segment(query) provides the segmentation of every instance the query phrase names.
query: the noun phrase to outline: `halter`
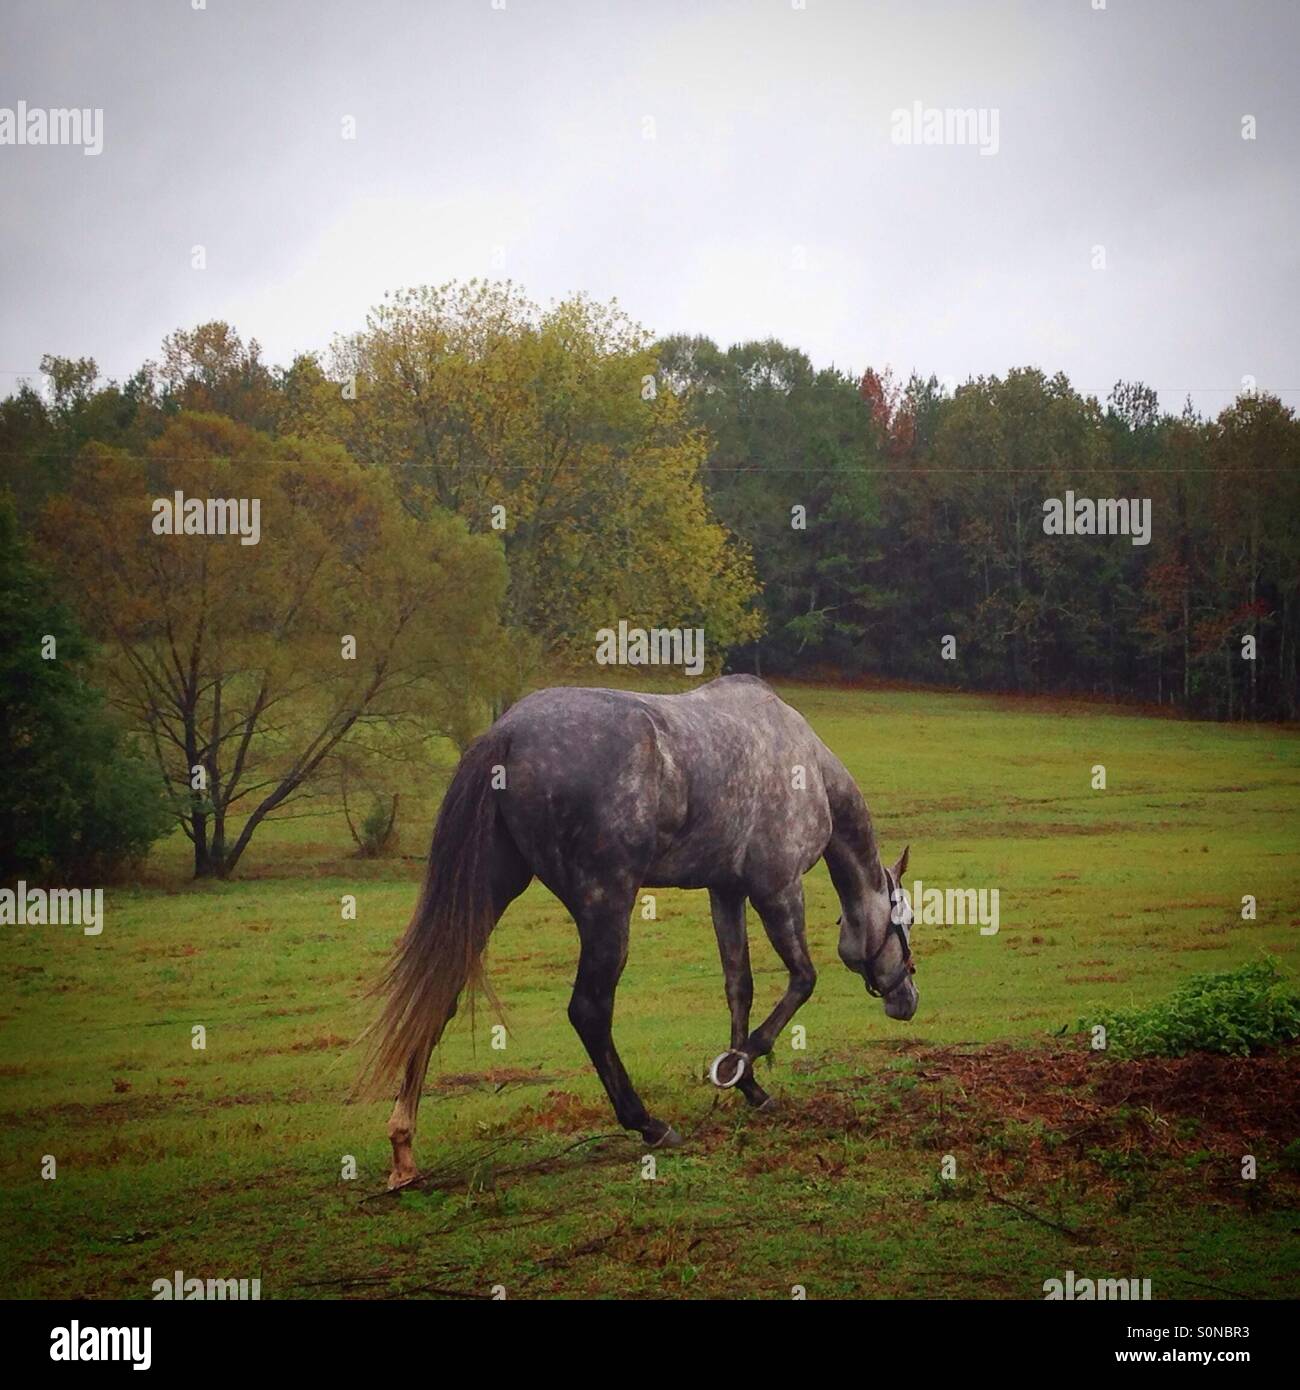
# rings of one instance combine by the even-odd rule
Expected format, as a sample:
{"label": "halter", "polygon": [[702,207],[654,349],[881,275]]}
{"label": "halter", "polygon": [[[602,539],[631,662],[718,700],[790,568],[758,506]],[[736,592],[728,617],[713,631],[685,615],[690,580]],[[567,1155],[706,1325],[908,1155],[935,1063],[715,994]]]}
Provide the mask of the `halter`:
{"label": "halter", "polygon": [[[889,871],[882,864],[890,899],[890,911],[889,920],[881,945],[864,965],[864,979],[867,990],[873,997],[882,997],[890,993],[900,985],[906,977],[915,973],[915,965],[911,954],[907,926],[902,920],[903,912],[908,909],[906,896],[900,885],[896,886]],[[872,967],[888,946],[891,934],[897,936],[902,952],[902,961],[895,975],[885,985],[877,985],[873,977]]]}

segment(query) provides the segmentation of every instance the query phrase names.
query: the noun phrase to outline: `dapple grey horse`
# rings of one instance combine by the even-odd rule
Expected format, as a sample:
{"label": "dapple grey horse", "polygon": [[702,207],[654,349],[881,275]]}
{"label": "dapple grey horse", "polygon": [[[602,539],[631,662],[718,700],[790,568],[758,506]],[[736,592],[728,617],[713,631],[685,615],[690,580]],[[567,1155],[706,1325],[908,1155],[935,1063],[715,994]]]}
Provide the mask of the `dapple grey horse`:
{"label": "dapple grey horse", "polygon": [[[911,1019],[918,1002],[909,939],[912,910],[901,887],[908,851],[888,870],[881,862],[865,800],[846,770],[799,714],[757,677],[729,675],[677,696],[588,688],[552,688],[522,698],[465,752],[447,791],[436,824],[421,898],[385,980],[386,1004],[373,1032],[371,1086],[401,1082],[388,1130],[393,1152],[392,1188],[416,1176],[412,1150],[416,1113],[429,1059],[466,986],[482,984],[480,960],[490,933],[507,906],[537,877],[572,912],[581,950],[568,1014],[600,1077],[620,1124],[654,1146],[681,1143],[671,1126],[647,1113],[615,1049],[611,1031],[615,991],[627,958],[630,916],[642,887],[708,888],[731,1014],[731,1045],[709,1069],[715,1086],[736,1086],[752,1106],[771,1104],[752,1069],[813,990],[815,973],[805,939],[802,876],[824,857],[842,907],[839,956],[895,1019]],[[784,995],[758,1029],[748,1028],[753,992],[745,922],[745,899],[752,901],[790,978]]]}

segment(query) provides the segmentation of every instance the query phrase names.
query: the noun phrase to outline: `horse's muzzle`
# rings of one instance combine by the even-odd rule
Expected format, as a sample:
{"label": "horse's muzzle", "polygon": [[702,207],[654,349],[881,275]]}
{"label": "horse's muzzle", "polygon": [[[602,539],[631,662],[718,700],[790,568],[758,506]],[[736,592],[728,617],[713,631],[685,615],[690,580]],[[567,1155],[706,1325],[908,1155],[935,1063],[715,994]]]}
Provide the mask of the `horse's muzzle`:
{"label": "horse's muzzle", "polygon": [[919,992],[909,975],[894,991],[885,997],[884,1005],[886,1014],[889,1018],[901,1021],[908,1021],[915,1015],[919,1002]]}

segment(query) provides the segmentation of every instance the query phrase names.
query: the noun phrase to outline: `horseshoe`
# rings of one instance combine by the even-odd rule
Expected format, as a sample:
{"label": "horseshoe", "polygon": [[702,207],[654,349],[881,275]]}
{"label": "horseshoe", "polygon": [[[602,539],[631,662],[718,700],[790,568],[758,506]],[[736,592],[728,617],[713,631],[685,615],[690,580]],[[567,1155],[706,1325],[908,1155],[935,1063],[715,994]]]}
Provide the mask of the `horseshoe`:
{"label": "horseshoe", "polygon": [[[713,1085],[721,1089],[729,1089],[734,1087],[743,1079],[750,1064],[750,1060],[743,1052],[733,1049],[728,1049],[715,1058],[709,1067],[708,1076]],[[739,1064],[733,1077],[729,1080],[719,1079],[719,1067],[729,1058],[738,1059]]]}

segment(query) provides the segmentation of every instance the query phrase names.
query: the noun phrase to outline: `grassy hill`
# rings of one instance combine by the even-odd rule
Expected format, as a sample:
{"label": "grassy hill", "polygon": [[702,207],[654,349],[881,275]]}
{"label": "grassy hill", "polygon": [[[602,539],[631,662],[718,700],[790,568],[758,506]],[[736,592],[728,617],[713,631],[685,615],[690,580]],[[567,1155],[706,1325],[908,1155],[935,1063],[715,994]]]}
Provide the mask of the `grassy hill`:
{"label": "grassy hill", "polygon": [[[620,1053],[649,1106],[688,1140],[644,1178],[640,1143],[622,1136],[565,1013],[576,955],[575,929],[560,905],[535,884],[502,921],[488,959],[511,1028],[505,1050],[490,1047],[487,1015],[458,1018],[431,1069],[416,1152],[432,1184],[396,1198],[380,1194],[387,1165],[386,1105],[344,1103],[357,1063],[348,1045],[374,1011],[362,996],[408,916],[449,758],[402,794],[402,858],[358,861],[338,811],[271,826],[255,840],[234,883],[192,886],[179,837],[160,850],[142,886],[108,890],[101,937],[52,926],[0,930],[1,1246],[10,1296],[148,1296],[159,1277],[261,1277],[263,1298],[397,1294],[542,1296],[762,1296],[986,1296],[1041,1297],[1046,1278],[1150,1277],[1155,1296],[1298,1296],[1295,1056],[1120,1063],[1056,1032],[1089,1012],[1153,1002],[1190,975],[1274,954],[1294,976],[1300,912],[1300,741],[1294,731],[1153,719],[1074,705],[943,694],[782,686],[860,781],[888,859],[910,842],[909,884],[999,889],[1001,930],[920,925],[914,935],[921,1008],[909,1024],[891,1022],[835,957],[837,903],[820,865],[806,880],[817,992],[794,1021],[807,1029],[804,1049],[782,1036],[763,1083],[784,1102],[777,1116],[754,1115],[701,1080],[704,1066],[727,1042],[727,1014],[705,893],[659,892],[657,921],[636,920],[614,1026]],[[777,997],[784,977],[751,912],[757,1020]],[[341,920],[340,897],[357,895],[358,920]],[[1241,1155],[1256,1155],[1260,1177],[1241,1180]],[[1105,764],[1108,789],[1091,790],[1093,765]],[[58,1159],[57,1180],[39,1176],[45,1154]],[[1241,920],[1244,894],[1257,899],[1257,920]],[[206,1050],[191,1048],[193,1026],[206,1028]]]}

